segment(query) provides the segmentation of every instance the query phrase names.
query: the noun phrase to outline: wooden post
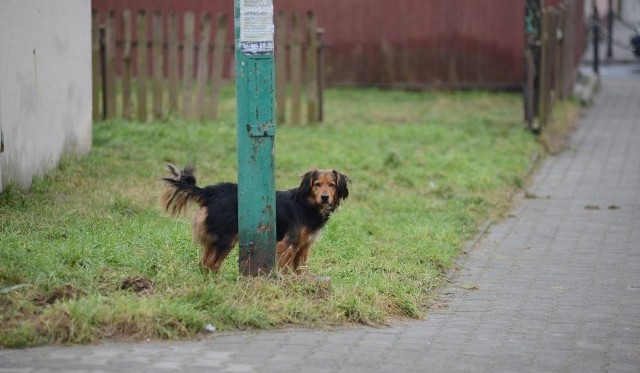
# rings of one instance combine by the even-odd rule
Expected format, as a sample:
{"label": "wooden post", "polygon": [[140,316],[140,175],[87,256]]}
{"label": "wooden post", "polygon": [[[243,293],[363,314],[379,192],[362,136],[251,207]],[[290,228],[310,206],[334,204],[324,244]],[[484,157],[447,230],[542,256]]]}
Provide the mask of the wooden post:
{"label": "wooden post", "polygon": [[101,98],[101,119],[103,120],[107,119],[107,113],[106,109],[108,96],[107,95],[107,69],[106,46],[105,42],[106,38],[106,29],[104,26],[100,26],[99,31],[99,39],[100,43],[99,52],[99,62],[100,70],[99,68],[101,83],[102,83],[100,88]]}
{"label": "wooden post", "polygon": [[549,38],[548,43],[549,51],[548,58],[549,74],[548,93],[549,105],[547,108],[548,113],[547,120],[550,118],[550,114],[555,104],[555,90],[557,78],[557,66],[556,62],[557,58],[557,48],[558,44],[557,35],[557,15],[558,13],[555,8],[550,8],[549,13],[549,29],[548,36]]}
{"label": "wooden post", "polygon": [[525,37],[525,74],[524,97],[523,96],[525,122],[529,130],[535,132],[539,130],[539,122],[537,116],[540,99],[539,84],[541,80],[540,71],[539,67],[541,63],[540,57],[542,33],[541,4],[541,0],[526,0],[526,6],[524,23]]}
{"label": "wooden post", "polygon": [[317,94],[318,98],[318,109],[317,118],[318,122],[323,122],[324,116],[324,93],[325,81],[324,58],[324,36],[325,30],[322,28],[318,28],[317,31],[318,46],[317,55],[318,64],[317,65],[317,86],[318,90]]}
{"label": "wooden post", "polygon": [[153,65],[153,115],[154,119],[159,119],[163,117],[163,110],[162,106],[163,96],[163,39],[162,35],[163,33],[163,15],[158,11],[154,13],[153,20],[153,57],[152,61]]}
{"label": "wooden post", "polygon": [[147,119],[147,92],[146,88],[147,82],[147,24],[145,12],[144,10],[140,10],[137,15],[136,25],[137,29],[137,41],[136,45],[137,49],[137,100],[137,120],[144,123]]}
{"label": "wooden post", "polygon": [[178,52],[177,31],[178,25],[176,12],[171,12],[168,23],[168,70],[169,92],[169,105],[168,109],[170,113],[178,113]]}
{"label": "wooden post", "polygon": [[538,101],[538,118],[539,128],[534,128],[534,131],[539,131],[546,125],[546,121],[548,89],[548,68],[549,70],[548,61],[549,25],[549,10],[542,10],[542,17],[540,35],[541,42],[540,63]]}
{"label": "wooden post", "polygon": [[613,59],[613,52],[612,48],[613,38],[613,25],[614,19],[613,4],[613,0],[608,0],[608,10],[607,17],[608,15],[607,30],[607,48],[606,52],[607,60],[609,61]]}
{"label": "wooden post", "polygon": [[123,12],[122,32],[123,36],[123,94],[122,98],[123,106],[123,118],[129,120],[133,118],[132,99],[131,95],[132,67],[132,59],[131,55],[132,45],[132,22],[131,11],[126,8]]}
{"label": "wooden post", "polygon": [[316,30],[316,22],[314,13],[310,10],[307,14],[307,27],[308,43],[306,57],[306,88],[307,110],[307,123],[317,123],[317,104],[318,100],[317,95],[317,52],[318,44]]}
{"label": "wooden post", "polygon": [[224,68],[224,61],[227,26],[227,15],[220,12],[217,16],[217,21],[212,64],[212,92],[210,102],[210,116],[212,120],[218,119],[219,94],[222,87],[222,79]]}
{"label": "wooden post", "polygon": [[576,42],[576,29],[578,26],[575,21],[574,23],[576,11],[576,0],[569,0],[567,3],[567,10],[565,22],[565,36],[564,40],[565,52],[564,68],[565,74],[564,84],[562,88],[563,92],[563,97],[567,98],[571,97],[575,80],[575,64],[576,58],[575,54],[576,52],[575,48]]}
{"label": "wooden post", "polygon": [[301,124],[301,110],[300,99],[302,88],[302,70],[301,72],[302,60],[301,33],[301,27],[297,13],[292,13],[292,34],[290,59],[291,79],[291,100],[292,104],[291,115],[291,122],[295,124]]}
{"label": "wooden post", "polygon": [[549,124],[550,116],[554,104],[553,95],[555,72],[555,51],[556,39],[555,16],[555,11],[553,8],[549,8],[547,12],[547,23],[546,27],[547,31],[547,43],[546,45],[547,51],[545,63],[547,67],[546,70],[545,85],[546,87],[545,92],[545,115],[543,124],[545,127]]}
{"label": "wooden post", "polygon": [[286,34],[287,18],[285,12],[278,12],[277,19],[275,25],[275,53],[276,75],[276,120],[279,125],[285,123],[286,117],[287,76],[287,53]]}
{"label": "wooden post", "polygon": [[556,14],[556,37],[555,42],[556,46],[555,57],[555,82],[554,89],[556,100],[563,99],[563,90],[562,90],[564,79],[565,79],[563,66],[564,54],[564,47],[565,35],[564,35],[566,11],[564,5],[562,4],[558,6]]}
{"label": "wooden post", "polygon": [[195,118],[201,120],[205,120],[205,102],[204,100],[208,77],[208,64],[209,44],[211,29],[211,17],[209,13],[202,13],[200,21],[199,44],[197,55],[196,86],[196,95]]}
{"label": "wooden post", "polygon": [[[534,122],[535,120],[535,101],[535,70],[534,53],[531,47],[525,47],[525,68],[524,105],[524,109],[525,121],[529,129],[533,130],[535,126]],[[527,35],[527,39],[529,39],[529,35]]]}
{"label": "wooden post", "polygon": [[599,75],[599,47],[600,29],[598,9],[595,2],[593,6],[592,25],[593,52],[593,72],[597,75]]}
{"label": "wooden post", "polygon": [[184,31],[183,64],[183,74],[182,78],[183,84],[183,117],[189,119],[193,119],[192,91],[193,83],[193,65],[194,43],[194,37],[195,17],[193,12],[188,12],[184,14]]}

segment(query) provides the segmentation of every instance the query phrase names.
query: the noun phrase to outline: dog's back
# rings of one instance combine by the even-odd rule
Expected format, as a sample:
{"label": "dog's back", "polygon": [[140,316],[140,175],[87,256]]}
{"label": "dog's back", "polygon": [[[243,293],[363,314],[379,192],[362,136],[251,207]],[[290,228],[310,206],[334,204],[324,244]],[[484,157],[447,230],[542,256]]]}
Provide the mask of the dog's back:
{"label": "dog's back", "polygon": [[206,206],[213,209],[232,212],[235,211],[237,216],[237,184],[224,182],[214,185],[212,185],[201,188],[196,185],[195,170],[194,166],[187,166],[181,171],[171,164],[167,164],[167,169],[170,173],[171,177],[161,178],[165,182],[164,187],[161,197],[161,205],[166,212],[173,216],[178,216],[185,212],[190,201],[204,207]]}

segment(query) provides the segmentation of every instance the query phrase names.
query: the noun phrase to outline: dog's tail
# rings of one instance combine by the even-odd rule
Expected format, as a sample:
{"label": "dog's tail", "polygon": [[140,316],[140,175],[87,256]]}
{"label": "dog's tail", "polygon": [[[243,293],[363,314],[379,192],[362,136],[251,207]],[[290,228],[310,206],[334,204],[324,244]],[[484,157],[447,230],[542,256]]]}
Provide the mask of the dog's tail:
{"label": "dog's tail", "polygon": [[187,166],[181,171],[172,164],[167,163],[167,170],[170,174],[170,177],[161,178],[164,182],[164,188],[160,200],[161,205],[165,212],[173,216],[177,216],[186,211],[189,202],[194,202],[202,205],[204,202],[203,189],[196,186],[196,180],[194,174],[196,169],[192,166]]}

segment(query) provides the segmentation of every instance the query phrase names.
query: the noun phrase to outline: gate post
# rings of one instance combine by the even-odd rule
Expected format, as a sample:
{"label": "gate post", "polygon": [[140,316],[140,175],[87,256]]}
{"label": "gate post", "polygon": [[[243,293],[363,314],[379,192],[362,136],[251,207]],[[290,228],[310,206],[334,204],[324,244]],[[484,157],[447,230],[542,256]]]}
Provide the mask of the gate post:
{"label": "gate post", "polygon": [[600,28],[600,22],[598,10],[597,6],[594,2],[593,8],[592,21],[593,55],[593,72],[597,75],[599,75],[599,50]]}
{"label": "gate post", "polygon": [[613,41],[613,25],[614,19],[613,4],[613,0],[608,0],[608,10],[607,17],[608,15],[607,28],[607,51],[606,49],[607,62],[611,61],[613,57],[612,43]]}
{"label": "gate post", "polygon": [[273,0],[235,0],[235,55],[236,77],[238,168],[238,196],[239,242],[240,253],[239,260],[240,274],[246,276],[268,275],[274,267],[276,238],[275,213],[274,142],[275,138],[274,101],[275,84],[274,67],[274,47]]}
{"label": "gate post", "polygon": [[539,101],[541,40],[542,35],[541,24],[541,0],[527,0],[525,4],[525,14],[524,25],[525,33],[524,70],[525,70],[523,94],[525,123],[530,131],[539,132],[539,122],[537,117]]}

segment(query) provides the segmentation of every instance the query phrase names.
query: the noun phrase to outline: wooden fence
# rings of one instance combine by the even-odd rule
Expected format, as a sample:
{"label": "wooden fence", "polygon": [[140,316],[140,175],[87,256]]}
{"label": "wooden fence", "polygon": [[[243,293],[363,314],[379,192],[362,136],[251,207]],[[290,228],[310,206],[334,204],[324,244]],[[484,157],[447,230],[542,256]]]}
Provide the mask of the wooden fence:
{"label": "wooden fence", "polygon": [[[226,42],[228,25],[233,19],[221,12],[214,18],[207,12],[197,15],[192,12],[182,14],[140,11],[134,12],[126,9],[119,13],[112,11],[101,13],[94,10],[92,14],[93,120],[120,118],[145,122],[152,119],[163,119],[170,116],[193,120],[215,120],[218,116],[220,93],[225,84],[223,80],[225,65],[233,71],[234,45]],[[275,38],[276,110],[278,123],[314,123],[322,120],[324,79],[323,58],[323,30],[317,28],[314,12],[285,14],[277,13]]]}
{"label": "wooden fence", "polygon": [[548,123],[550,115],[556,100],[563,100],[571,97],[579,55],[576,51],[583,50],[583,46],[577,44],[577,33],[584,32],[583,25],[573,21],[580,15],[578,7],[583,4],[575,0],[564,0],[554,7],[542,7],[540,0],[528,0],[525,21],[526,37],[525,58],[525,84],[524,95],[525,119],[529,127],[536,132],[541,131]]}

